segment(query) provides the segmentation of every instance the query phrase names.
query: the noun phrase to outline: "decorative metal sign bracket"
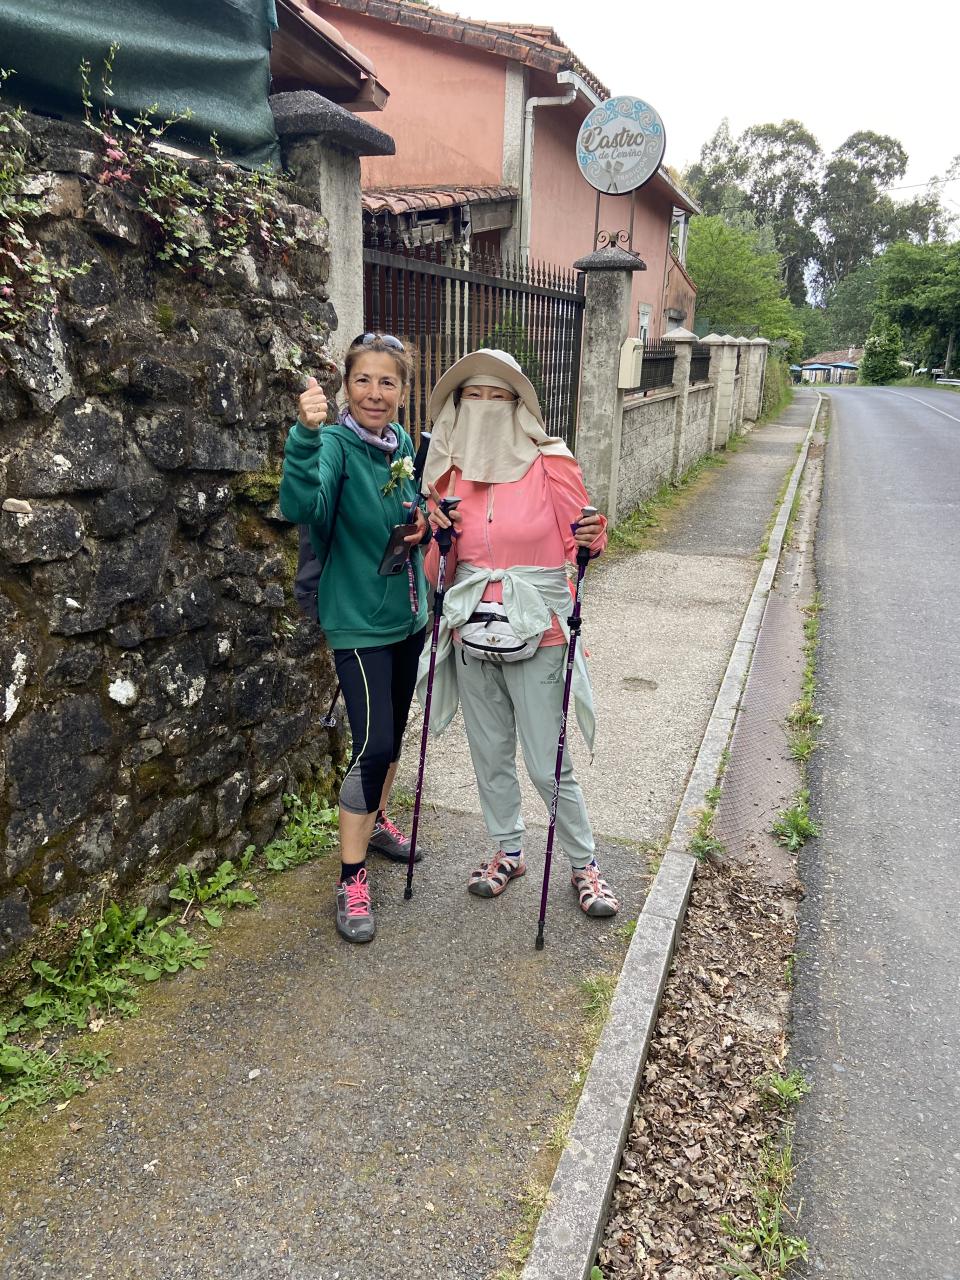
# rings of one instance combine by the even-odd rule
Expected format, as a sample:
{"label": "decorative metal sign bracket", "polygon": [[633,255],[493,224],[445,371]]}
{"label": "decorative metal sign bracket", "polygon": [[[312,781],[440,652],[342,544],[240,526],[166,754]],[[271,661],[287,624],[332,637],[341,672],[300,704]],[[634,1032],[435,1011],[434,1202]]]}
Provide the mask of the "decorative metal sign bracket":
{"label": "decorative metal sign bracket", "polygon": [[627,230],[614,231],[601,230],[596,237],[595,249],[599,250],[609,247],[618,247],[628,251],[632,251],[631,239],[630,234]]}

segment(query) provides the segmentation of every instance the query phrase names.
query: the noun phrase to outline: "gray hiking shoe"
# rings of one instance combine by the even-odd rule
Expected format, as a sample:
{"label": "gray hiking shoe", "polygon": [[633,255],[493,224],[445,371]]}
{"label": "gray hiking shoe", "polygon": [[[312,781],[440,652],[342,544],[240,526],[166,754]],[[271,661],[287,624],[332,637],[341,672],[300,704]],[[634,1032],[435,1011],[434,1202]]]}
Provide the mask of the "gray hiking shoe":
{"label": "gray hiking shoe", "polygon": [[[393,861],[407,863],[409,858],[410,840],[386,815],[378,819],[367,845],[368,852],[377,852]],[[415,853],[414,861],[419,862],[423,856],[419,847]]]}
{"label": "gray hiking shoe", "polygon": [[370,892],[365,868],[354,878],[338,884],[336,888],[336,927],[338,932],[345,940],[356,943],[370,942],[375,937],[375,923],[372,912]]}

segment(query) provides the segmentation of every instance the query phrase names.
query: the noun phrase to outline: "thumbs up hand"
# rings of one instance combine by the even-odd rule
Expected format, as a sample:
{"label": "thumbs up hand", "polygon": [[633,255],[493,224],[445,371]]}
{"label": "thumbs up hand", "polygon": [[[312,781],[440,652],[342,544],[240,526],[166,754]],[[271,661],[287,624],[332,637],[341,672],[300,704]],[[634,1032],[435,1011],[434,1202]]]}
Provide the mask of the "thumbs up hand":
{"label": "thumbs up hand", "polygon": [[312,430],[318,429],[327,419],[328,403],[325,395],[316,378],[311,376],[307,378],[307,389],[300,395],[298,403],[298,418],[301,424]]}

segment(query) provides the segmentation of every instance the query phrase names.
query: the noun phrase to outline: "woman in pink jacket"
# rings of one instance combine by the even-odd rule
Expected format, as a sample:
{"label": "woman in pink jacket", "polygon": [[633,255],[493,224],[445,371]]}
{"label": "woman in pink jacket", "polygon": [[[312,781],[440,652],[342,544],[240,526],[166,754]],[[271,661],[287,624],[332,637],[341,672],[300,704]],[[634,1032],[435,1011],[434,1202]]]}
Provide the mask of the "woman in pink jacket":
{"label": "woman in pink jacket", "polygon": [[[528,773],[548,808],[552,797],[562,700],[571,592],[565,566],[575,560],[578,544],[599,555],[607,542],[605,517],[581,514],[589,502],[580,468],[562,439],[547,436],[536,390],[509,353],[482,349],[463,358],[442,376],[429,402],[434,429],[423,484],[433,500],[430,520],[434,529],[454,524],[456,536],[447,564],[448,593],[443,610],[452,638],[445,677],[451,686],[455,667],[455,695],[462,710],[484,819],[495,849],[470,872],[467,889],[479,897],[494,898],[525,871],[520,791],[515,762],[518,738]],[[557,838],[571,862],[571,881],[582,910],[589,916],[612,916],[620,906],[596,863],[594,841],[580,785],[565,752],[558,799]],[[581,663],[574,689],[580,721],[592,743],[593,717],[585,666]],[[434,542],[426,556],[425,571],[436,582],[439,553]],[[440,499],[454,495],[461,501],[449,519],[436,507]],[[543,631],[530,637],[530,617],[542,619]],[[432,714],[431,729],[442,729],[452,714],[450,707],[438,727]]]}

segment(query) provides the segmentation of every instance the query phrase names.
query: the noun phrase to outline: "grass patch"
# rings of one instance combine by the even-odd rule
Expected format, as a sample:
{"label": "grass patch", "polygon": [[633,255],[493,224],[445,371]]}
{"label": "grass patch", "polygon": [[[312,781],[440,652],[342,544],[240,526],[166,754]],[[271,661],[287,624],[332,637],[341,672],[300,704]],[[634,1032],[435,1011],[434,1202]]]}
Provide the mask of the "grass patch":
{"label": "grass patch", "polygon": [[777,494],[758,551],[758,558],[762,559],[768,554],[770,538],[791,480],[793,468],[785,475]]}
{"label": "grass patch", "polygon": [[795,1069],[786,1076],[773,1072],[768,1072],[758,1077],[755,1083],[762,1100],[766,1106],[784,1111],[798,1104],[810,1093],[811,1087],[799,1069]]}
{"label": "grass patch", "polygon": [[530,1184],[521,1195],[520,1204],[521,1221],[516,1233],[507,1248],[507,1264],[495,1274],[494,1280],[518,1280],[531,1247],[538,1222],[547,1202],[548,1188],[540,1184]]}
{"label": "grass patch", "polygon": [[[823,606],[818,592],[811,603],[802,610],[805,615],[803,627],[804,637],[803,651],[805,660],[801,698],[794,703],[787,715],[787,723],[796,732],[793,738],[799,738],[801,752],[806,746],[806,741],[802,736],[810,737],[809,730],[822,724],[822,717],[813,710],[816,690],[816,651],[819,639],[820,617]],[[791,746],[791,752],[797,760],[806,758],[794,753]],[[807,758],[815,745],[815,741],[807,752]]]}
{"label": "grass patch", "polygon": [[415,792],[403,786],[397,785],[392,790],[390,797],[390,803],[391,807],[401,811],[413,810],[415,803]]}
{"label": "grass patch", "polygon": [[[96,921],[82,929],[71,953],[58,965],[36,958],[32,963],[33,983],[0,1012],[0,1118],[19,1103],[36,1109],[54,1100],[64,1104],[109,1070],[108,1055],[68,1046],[69,1037],[78,1031],[99,1032],[109,1017],[132,1018],[139,1010],[139,987],[189,968],[203,968],[212,944],[193,935],[186,926],[199,923],[215,930],[223,925],[225,910],[257,906],[258,897],[246,875],[252,871],[257,852],[251,844],[236,863],[226,859],[206,877],[193,868],[179,866],[169,897],[176,910],[159,919],[150,919],[146,906],[128,907],[103,900]],[[274,873],[317,857],[334,844],[336,810],[323,806],[315,793],[308,802],[287,795],[288,818],[282,834],[263,849],[258,865]]]}
{"label": "grass patch", "polygon": [[726,1214],[720,1221],[725,1238],[721,1243],[730,1260],[722,1264],[722,1269],[737,1280],[781,1280],[793,1264],[807,1258],[808,1246],[806,1240],[792,1232],[797,1218],[787,1207],[786,1197],[794,1172],[791,1135],[789,1130],[781,1146],[770,1143],[764,1148],[760,1173],[754,1187],[756,1221],[750,1225],[742,1225]]}
{"label": "grass patch", "polygon": [[616,977],[609,975],[601,975],[596,977],[585,979],[581,984],[581,990],[585,998],[583,1010],[587,1024],[592,1034],[594,1043],[607,1019],[617,982]]}
{"label": "grass patch", "polygon": [[774,420],[792,403],[795,389],[786,362],[778,357],[770,355],[766,364],[761,401],[761,411],[757,422],[758,426]]}
{"label": "grass patch", "polygon": [[810,818],[808,806],[810,792],[805,789],[799,793],[793,805],[789,808],[781,811],[771,829],[778,842],[792,852],[799,850],[809,839],[819,836],[820,829],[817,823]]}
{"label": "grass patch", "polygon": [[810,757],[818,745],[817,740],[807,728],[797,730],[790,735],[788,743],[790,754],[793,759],[804,764]]}
{"label": "grass patch", "polygon": [[[892,387],[936,389],[942,391],[956,393],[960,392],[960,387],[954,386],[947,386],[942,383],[921,375],[922,376],[909,376],[887,384]],[[954,374],[950,376],[956,377],[958,375]]]}
{"label": "grass patch", "polygon": [[639,918],[625,922],[614,930],[615,935],[621,940],[628,944],[632,941],[639,923]]}

